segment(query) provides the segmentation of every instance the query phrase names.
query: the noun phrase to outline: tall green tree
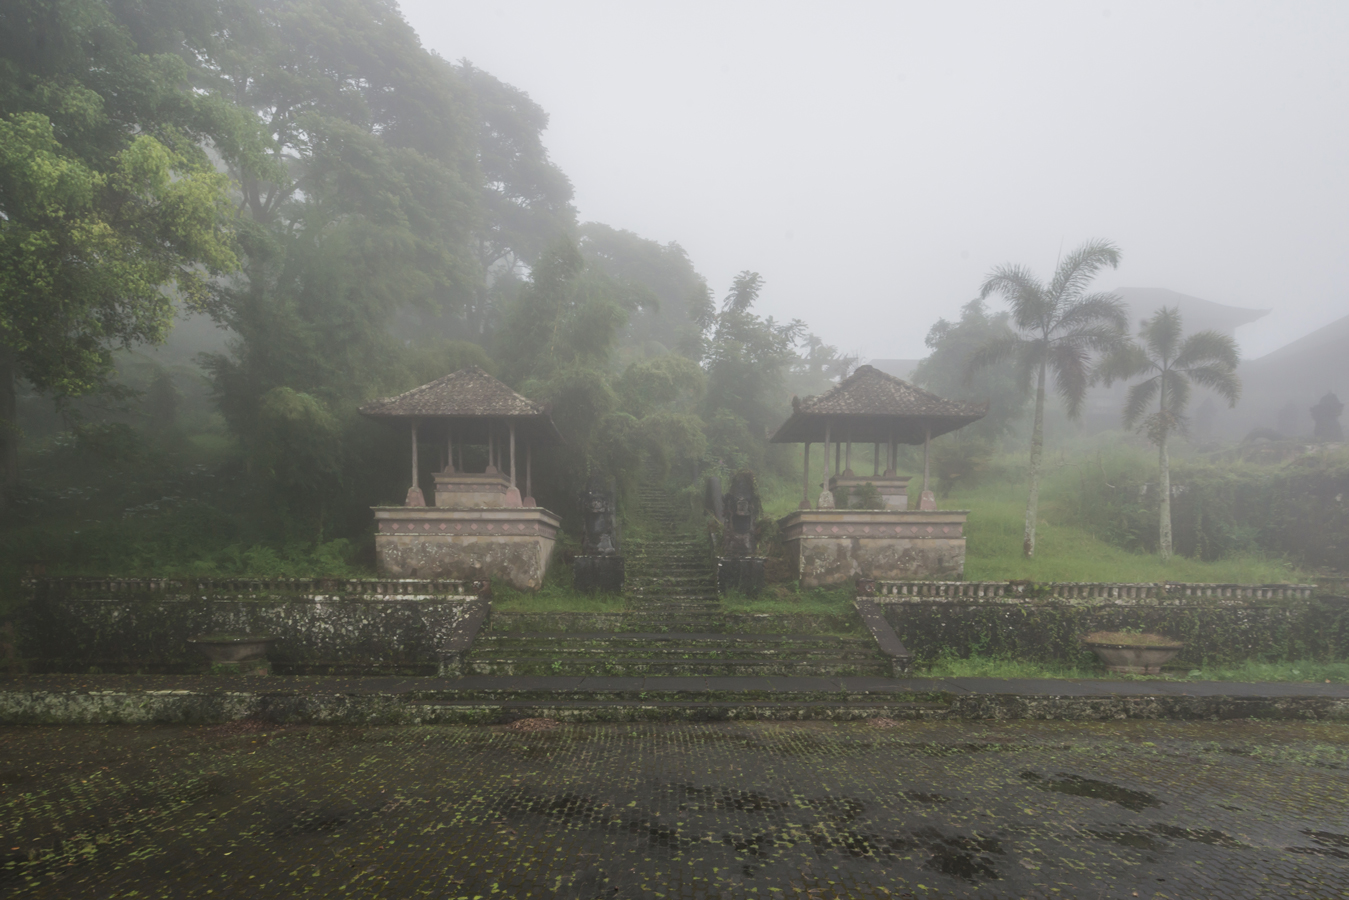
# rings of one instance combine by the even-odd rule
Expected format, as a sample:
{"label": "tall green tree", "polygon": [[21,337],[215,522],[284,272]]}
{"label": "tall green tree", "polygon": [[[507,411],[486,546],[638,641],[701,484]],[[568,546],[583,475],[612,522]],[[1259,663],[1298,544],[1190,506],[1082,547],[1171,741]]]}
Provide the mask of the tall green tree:
{"label": "tall green tree", "polygon": [[157,3],[116,5],[90,0],[14,0],[0,7],[0,468],[0,504],[17,476],[16,379],[21,378],[60,401],[100,390],[109,384],[115,349],[163,341],[173,319],[175,302],[196,310],[208,307],[217,293],[217,277],[237,267],[228,179],[214,169],[207,147],[245,167],[258,133],[217,99],[193,91],[191,68],[166,36],[195,23],[188,11]]}
{"label": "tall green tree", "polygon": [[960,319],[954,322],[941,319],[931,327],[924,341],[932,352],[919,362],[912,376],[915,383],[925,386],[942,396],[967,401],[990,401],[989,414],[963,431],[995,438],[1010,431],[1024,415],[1029,398],[1018,377],[1015,361],[1010,359],[983,369],[970,378],[969,366],[976,352],[990,341],[1008,333],[1012,314],[1006,311],[990,313],[983,301],[976,299],[963,306]]}
{"label": "tall green tree", "polygon": [[1087,291],[1101,268],[1117,268],[1121,251],[1109,241],[1095,240],[1083,244],[1060,262],[1051,281],[1046,285],[1023,266],[1007,264],[991,271],[980,290],[981,301],[996,293],[1002,295],[1011,307],[1010,329],[986,342],[970,359],[969,377],[982,368],[1013,360],[1022,389],[1027,391],[1034,380],[1035,399],[1030,458],[1029,491],[1022,550],[1027,558],[1034,556],[1038,499],[1042,468],[1044,411],[1048,376],[1052,371],[1056,388],[1071,419],[1078,417],[1091,376],[1093,355],[1114,350],[1123,340],[1128,318],[1122,300],[1114,294]]}
{"label": "tall green tree", "polygon": [[705,279],[695,269],[685,250],[676,242],[661,244],[631,232],[592,222],[579,226],[580,250],[587,260],[597,264],[612,278],[645,286],[653,295],[658,304],[641,307],[632,317],[624,341],[638,356],[673,351],[692,357],[698,354],[700,336],[696,318],[707,297],[708,287]]}
{"label": "tall green tree", "polygon": [[1106,356],[1099,369],[1099,376],[1108,384],[1150,373],[1151,377],[1129,388],[1122,417],[1126,428],[1138,427],[1159,450],[1159,554],[1164,561],[1173,555],[1168,444],[1171,436],[1186,427],[1185,413],[1194,383],[1210,389],[1234,407],[1241,396],[1241,382],[1235,372],[1241,358],[1233,337],[1214,331],[1198,332],[1185,338],[1182,332],[1182,318],[1178,309],[1164,307],[1143,323],[1139,333],[1142,344],[1128,343]]}
{"label": "tall green tree", "polygon": [[703,363],[708,379],[705,413],[715,450],[734,461],[732,468],[763,466],[764,443],[770,428],[781,421],[789,407],[784,378],[799,358],[795,348],[805,332],[805,324],[798,320],[780,324],[772,317],[761,317],[753,311],[764,285],[760,274],[745,269],[735,277],[718,313],[704,314],[706,324]]}
{"label": "tall green tree", "polygon": [[[229,352],[212,357],[209,367],[217,402],[244,451],[251,484],[281,528],[335,521],[325,503],[333,496],[347,497],[350,522],[363,515],[359,491],[334,492],[333,486],[367,484],[373,446],[355,412],[361,401],[410,387],[407,347],[393,331],[400,317],[433,319],[469,307],[484,276],[475,254],[475,238],[483,223],[478,131],[472,94],[452,65],[426,50],[391,0],[275,0],[265,3],[210,3],[206,37],[185,37],[196,59],[199,91],[233,102],[269,136],[264,165],[238,172],[242,269],[210,312],[237,337]],[[323,478],[308,477],[295,465],[278,465],[278,447],[323,466]],[[418,359],[434,351],[435,340],[415,331]]]}

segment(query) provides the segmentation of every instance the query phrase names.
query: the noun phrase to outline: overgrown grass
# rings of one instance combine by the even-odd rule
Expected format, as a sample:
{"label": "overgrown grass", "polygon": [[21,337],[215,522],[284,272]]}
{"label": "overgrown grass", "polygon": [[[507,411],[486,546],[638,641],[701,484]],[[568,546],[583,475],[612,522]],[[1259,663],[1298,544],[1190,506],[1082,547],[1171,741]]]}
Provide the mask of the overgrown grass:
{"label": "overgrown grass", "polygon": [[975,677],[1010,679],[1096,679],[1105,677],[1109,674],[1100,666],[1080,666],[1065,662],[1048,663],[1006,658],[974,655],[964,658],[951,654],[943,654],[927,666],[923,674],[941,678]]}
{"label": "overgrown grass", "polygon": [[610,594],[587,594],[576,590],[571,583],[571,573],[560,565],[553,565],[543,586],[536,592],[520,591],[503,584],[493,584],[492,608],[500,612],[545,614],[564,613],[622,613],[625,609],[625,601],[622,595]]}
{"label": "overgrown grass", "polygon": [[948,678],[975,677],[1009,679],[1091,679],[1215,681],[1258,683],[1264,682],[1349,683],[1349,662],[1326,662],[1311,660],[1277,661],[1247,661],[1237,665],[1191,669],[1187,672],[1170,672],[1155,676],[1129,675],[1108,672],[1101,663],[1081,665],[1066,662],[1039,662],[999,657],[972,656],[964,658],[951,654],[943,654],[920,672],[933,677]]}
{"label": "overgrown grass", "polygon": [[[1107,459],[1083,446],[1073,456],[1048,454],[1047,469],[1042,485],[1035,558],[1026,560],[1022,551],[1026,502],[1025,463],[1022,453],[1007,453],[992,459],[980,481],[955,489],[938,501],[941,508],[968,510],[965,580],[1152,582],[1165,581],[1267,583],[1311,580],[1307,572],[1271,555],[1241,554],[1210,562],[1178,556],[1163,564],[1158,556],[1134,553],[1104,541],[1078,525],[1082,500],[1080,485],[1082,467],[1110,466],[1112,470],[1149,471],[1150,458],[1142,448],[1118,446]],[[801,499],[801,482],[768,472],[759,481],[765,516],[777,519],[796,509]],[[910,484],[913,497],[920,490],[917,479]],[[818,494],[819,486],[812,482],[812,494]],[[820,461],[813,456],[813,470]]]}
{"label": "overgrown grass", "polygon": [[1176,556],[1164,564],[1159,557],[1134,553],[1106,543],[1076,525],[1055,523],[1054,518],[1067,515],[1051,490],[1047,490],[1037,528],[1036,557],[1027,561],[1022,552],[1026,499],[1024,486],[1018,484],[997,483],[956,490],[941,505],[946,508],[970,510],[966,528],[967,550],[965,578],[969,580],[1099,581],[1110,582],[1150,582],[1167,581],[1269,583],[1305,580],[1307,576],[1296,567],[1277,559],[1251,555],[1242,555],[1211,562]]}

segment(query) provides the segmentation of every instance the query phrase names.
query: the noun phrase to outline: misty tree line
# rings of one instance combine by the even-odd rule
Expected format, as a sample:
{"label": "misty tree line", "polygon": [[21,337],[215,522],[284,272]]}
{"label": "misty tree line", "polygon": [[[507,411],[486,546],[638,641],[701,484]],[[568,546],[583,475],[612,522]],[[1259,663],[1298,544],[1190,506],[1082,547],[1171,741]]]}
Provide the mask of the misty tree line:
{"label": "misty tree line", "polygon": [[[755,312],[763,280],[747,270],[719,301],[681,248],[597,223],[578,223],[570,180],[548,157],[542,139],[548,115],[522,91],[465,62],[451,63],[426,50],[391,0],[15,0],[0,7],[0,429],[4,499],[17,480],[16,385],[22,382],[62,405],[89,396],[117,397],[117,350],[162,341],[179,312],[201,312],[230,330],[230,348],[205,360],[214,401],[242,450],[241,481],[261,514],[289,535],[357,533],[367,524],[365,507],[390,495],[400,443],[354,413],[362,402],[401,391],[468,364],[482,365],[525,394],[549,403],[569,445],[540,472],[540,500],[565,510],[584,473],[595,467],[633,480],[643,457],[664,468],[715,460],[729,467],[765,465],[765,432],[780,419],[792,393],[818,393],[853,362],[794,322],[783,323]],[[148,399],[171,410],[173,396]]]}

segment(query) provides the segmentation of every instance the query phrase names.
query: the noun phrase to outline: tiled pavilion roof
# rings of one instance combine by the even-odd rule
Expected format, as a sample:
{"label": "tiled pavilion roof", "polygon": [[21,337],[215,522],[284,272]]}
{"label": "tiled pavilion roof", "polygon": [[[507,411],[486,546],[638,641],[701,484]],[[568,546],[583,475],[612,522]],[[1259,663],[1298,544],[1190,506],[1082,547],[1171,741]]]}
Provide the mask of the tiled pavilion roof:
{"label": "tiled pavilion roof", "polygon": [[983,417],[988,411],[987,403],[978,405],[948,400],[864,364],[848,377],[823,395],[793,402],[794,413],[772,438],[773,443],[820,442],[824,440],[826,422],[830,425],[830,440],[886,443],[892,438],[906,444],[922,443],[929,427],[933,437],[953,431]]}
{"label": "tiled pavilion roof", "polygon": [[445,420],[456,429],[473,424],[473,420],[513,420],[518,425],[525,425],[537,436],[561,440],[545,406],[520,395],[479,367],[470,366],[393,397],[373,401],[360,407],[360,414],[388,419]]}

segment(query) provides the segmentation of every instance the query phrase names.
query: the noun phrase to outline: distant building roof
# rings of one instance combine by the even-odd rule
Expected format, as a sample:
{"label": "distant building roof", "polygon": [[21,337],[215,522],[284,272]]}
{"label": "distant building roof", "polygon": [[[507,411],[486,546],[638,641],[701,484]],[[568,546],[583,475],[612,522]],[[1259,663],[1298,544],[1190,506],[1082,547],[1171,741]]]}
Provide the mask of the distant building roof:
{"label": "distant building roof", "polygon": [[1215,330],[1231,335],[1236,328],[1257,320],[1268,314],[1271,310],[1236,307],[1191,296],[1163,288],[1148,288],[1124,287],[1115,291],[1129,305],[1132,320],[1130,331],[1136,330],[1140,320],[1148,318],[1163,306],[1178,309],[1182,316],[1185,334],[1208,330]]}
{"label": "distant building roof", "polygon": [[520,395],[479,367],[470,366],[393,397],[376,400],[362,406],[359,411],[363,415],[379,418],[433,420],[462,420],[511,419],[528,426],[537,436],[562,441],[545,406]]}
{"label": "distant building roof", "polygon": [[859,442],[887,442],[891,439],[908,444],[922,443],[929,429],[933,437],[953,431],[982,418],[988,411],[987,403],[979,405],[947,400],[868,365],[864,365],[825,394],[793,402],[794,413],[772,438],[773,443],[823,442],[826,423],[830,425],[830,439]]}

